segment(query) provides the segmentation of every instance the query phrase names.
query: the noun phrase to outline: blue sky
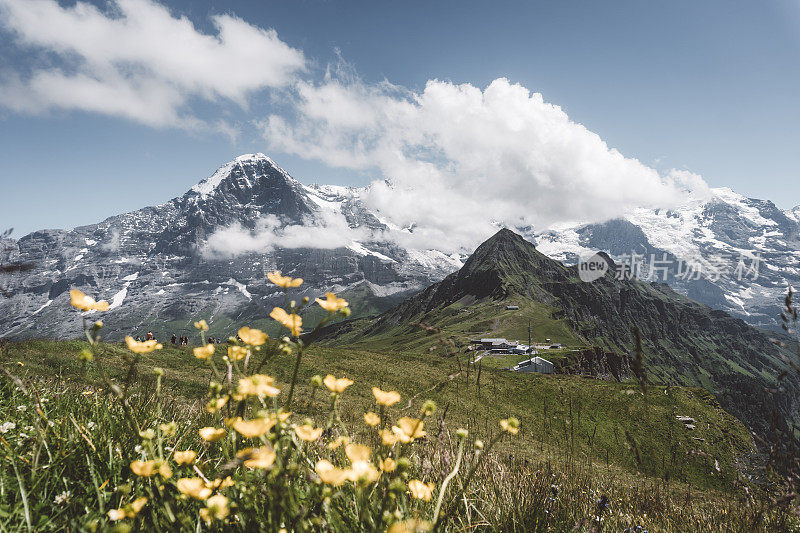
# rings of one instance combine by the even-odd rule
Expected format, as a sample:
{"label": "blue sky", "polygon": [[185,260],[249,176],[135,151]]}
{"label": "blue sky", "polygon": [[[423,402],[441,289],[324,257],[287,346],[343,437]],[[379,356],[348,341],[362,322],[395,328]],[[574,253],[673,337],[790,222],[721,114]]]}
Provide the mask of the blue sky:
{"label": "blue sky", "polygon": [[[677,167],[700,175],[711,187],[728,186],[747,196],[771,199],[784,209],[800,203],[800,107],[796,102],[800,81],[800,1],[755,2],[738,1],[615,2],[344,2],[307,0],[270,2],[166,2],[172,16],[185,16],[200,34],[216,34],[212,16],[231,13],[252,27],[274,29],[280,42],[303,55],[304,65],[290,75],[306,83],[323,84],[327,67],[344,59],[348,76],[358,75],[361,86],[373,87],[385,80],[418,95],[432,79],[484,89],[501,76],[542,96],[621,153],[663,173]],[[216,91],[239,91],[247,97],[238,101],[187,89],[180,113],[212,124],[219,120],[240,130],[235,141],[213,128],[160,123],[40,100],[0,102],[0,188],[3,198],[0,228],[15,226],[17,236],[42,228],[68,228],[167,200],[182,193],[228,160],[244,152],[264,151],[302,181],[362,186],[396,168],[377,157],[362,165],[342,165],[332,158],[307,155],[308,132],[294,132],[290,140],[275,142],[275,131],[253,125],[271,116],[297,117],[293,84],[266,77],[245,88],[215,85],[215,80],[199,80]],[[0,33],[0,88],[15,80],[26,80],[33,69],[62,69],[69,74],[75,66],[55,49],[20,38],[24,32],[6,17]],[[0,13],[16,10],[18,0],[1,0]],[[117,16],[103,1],[100,12],[112,19]],[[70,9],[76,2],[61,2],[60,7]],[[637,188],[635,179],[620,186]],[[648,204],[657,189],[641,200]]]}

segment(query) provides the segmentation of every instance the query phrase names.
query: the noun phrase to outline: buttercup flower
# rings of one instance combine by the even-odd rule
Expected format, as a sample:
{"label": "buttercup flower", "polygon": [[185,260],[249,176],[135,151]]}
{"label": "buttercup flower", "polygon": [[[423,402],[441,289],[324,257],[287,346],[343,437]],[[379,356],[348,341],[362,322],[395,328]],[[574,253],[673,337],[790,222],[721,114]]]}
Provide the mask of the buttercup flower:
{"label": "buttercup flower", "polygon": [[130,463],[130,467],[133,472],[138,476],[143,477],[149,477],[154,476],[157,471],[157,467],[154,460],[145,461],[137,460]]}
{"label": "buttercup flower", "polygon": [[249,349],[244,347],[238,346],[228,346],[228,355],[231,360],[239,361],[245,358],[249,354]]}
{"label": "buttercup flower", "polygon": [[324,483],[335,486],[339,486],[350,478],[350,472],[336,467],[327,460],[321,460],[316,463],[315,469],[320,478]]}
{"label": "buttercup flower", "polygon": [[196,457],[197,453],[191,450],[184,451],[174,451],[174,459],[176,463],[180,465],[193,463]]}
{"label": "buttercup flower", "polygon": [[198,432],[201,438],[209,442],[214,442],[219,440],[225,436],[226,432],[227,431],[223,428],[205,427],[198,430]]}
{"label": "buttercup flower", "polygon": [[276,454],[270,446],[264,446],[259,448],[247,448],[243,449],[237,453],[237,458],[242,459],[244,466],[251,468],[260,468],[265,469],[270,467],[274,462],[276,458]]}
{"label": "buttercup flower", "polygon": [[139,497],[129,504],[119,509],[112,509],[107,512],[110,520],[115,521],[127,518],[133,518],[137,516],[148,500],[146,497]]}
{"label": "buttercup flower", "polygon": [[276,306],[270,314],[270,317],[282,324],[290,330],[293,336],[299,336],[302,331],[302,318],[298,315],[293,313],[289,314],[283,309]]}
{"label": "buttercup flower", "polygon": [[78,290],[74,289],[70,291],[71,305],[83,311],[90,311],[94,310],[101,311],[106,311],[109,307],[109,303],[106,301],[101,301],[97,302],[94,298],[88,296]]}
{"label": "buttercup flower", "polygon": [[183,478],[178,480],[177,485],[178,490],[183,494],[199,500],[204,500],[212,494],[212,489],[208,487],[203,479],[198,477],[192,478]]}
{"label": "buttercup flower", "polygon": [[215,413],[225,405],[229,399],[228,395],[213,399],[208,402],[206,406],[206,411],[210,413]]}
{"label": "buttercup flower", "polygon": [[302,440],[310,442],[316,441],[321,435],[323,431],[323,428],[313,428],[311,425],[306,424],[299,426],[294,428],[295,434]]}
{"label": "buttercup flower", "polygon": [[260,418],[246,421],[239,418],[233,422],[232,427],[241,435],[246,438],[252,438],[259,437],[267,433],[276,423],[274,418]]}
{"label": "buttercup flower", "polygon": [[220,520],[226,518],[229,514],[229,502],[228,498],[218,493],[207,500],[205,508],[200,509],[199,513],[201,518],[206,522],[210,522],[215,519]]}
{"label": "buttercup flower", "polygon": [[267,334],[257,329],[252,329],[248,327],[243,327],[238,330],[238,334],[242,341],[250,345],[255,346],[259,346],[264,344],[268,338]]}
{"label": "buttercup flower", "polygon": [[431,483],[426,484],[419,480],[410,480],[408,483],[409,488],[414,498],[421,499],[426,501],[430,501],[435,484]]}
{"label": "buttercup flower", "polygon": [[158,349],[162,349],[163,345],[158,343],[156,340],[150,340],[139,342],[130,336],[126,336],[125,339],[127,346],[132,352],[141,354],[148,353]]}
{"label": "buttercup flower", "polygon": [[348,306],[349,304],[345,299],[337,297],[334,293],[328,292],[326,295],[326,299],[324,300],[317,298],[315,300],[320,306],[327,311],[331,312],[335,312],[343,308]]}
{"label": "buttercup flower", "polygon": [[323,382],[328,389],[333,392],[340,393],[344,392],[345,389],[354,383],[352,380],[345,378],[341,378],[337,379],[332,375],[328,374]]}
{"label": "buttercup flower", "polygon": [[215,348],[213,344],[207,344],[206,346],[200,347],[196,347],[192,350],[196,358],[204,360],[210,358],[214,354]]}
{"label": "buttercup flower", "polygon": [[387,533],[418,533],[431,531],[432,527],[430,523],[421,519],[410,519],[400,522],[394,523],[387,531]]}
{"label": "buttercup flower", "polygon": [[399,436],[392,431],[388,430],[389,429],[380,430],[380,432],[383,446],[388,446],[390,447],[400,440]]}
{"label": "buttercup flower", "polygon": [[396,434],[401,442],[407,443],[425,436],[427,432],[423,431],[424,423],[420,420],[408,417],[399,418],[396,425],[392,427],[392,431]]}
{"label": "buttercup flower", "polygon": [[510,434],[516,435],[518,433],[520,424],[518,419],[512,417],[510,418],[501,420],[500,425],[502,430]]}
{"label": "buttercup flower", "polygon": [[380,422],[380,418],[376,413],[372,412],[368,412],[364,414],[364,420],[367,425],[371,426],[375,426],[379,424]]}
{"label": "buttercup flower", "polygon": [[273,378],[267,375],[260,374],[256,374],[239,380],[238,393],[244,396],[251,395],[261,397],[275,397],[280,393],[280,389],[273,386],[274,382]]}
{"label": "buttercup flower", "polygon": [[352,464],[349,474],[350,479],[355,483],[367,484],[375,482],[380,475],[379,471],[368,461],[364,460],[360,460],[352,463]]}
{"label": "buttercup flower", "polygon": [[199,321],[194,322],[194,327],[199,330],[204,331],[208,331],[209,329],[208,323],[207,323],[205,319],[202,319]]}
{"label": "buttercup flower", "polygon": [[361,461],[369,461],[371,455],[371,451],[370,447],[364,445],[356,444],[348,444],[345,449],[346,454],[351,463],[355,463]]}
{"label": "buttercup flower", "polygon": [[294,288],[298,287],[303,283],[303,279],[301,278],[292,279],[291,277],[281,275],[280,271],[275,271],[267,274],[267,278],[273,283],[278,286],[285,289],[288,288]]}
{"label": "buttercup flower", "polygon": [[387,472],[392,472],[396,469],[397,465],[396,461],[391,458],[379,459],[379,466],[382,471]]}
{"label": "buttercup flower", "polygon": [[398,402],[401,398],[401,395],[395,391],[391,391],[387,392],[380,389],[376,387],[373,387],[372,390],[378,404],[386,406],[391,406]]}
{"label": "buttercup flower", "polygon": [[342,445],[347,445],[350,441],[349,437],[345,436],[339,436],[334,440],[332,441],[327,445],[328,449],[335,449]]}

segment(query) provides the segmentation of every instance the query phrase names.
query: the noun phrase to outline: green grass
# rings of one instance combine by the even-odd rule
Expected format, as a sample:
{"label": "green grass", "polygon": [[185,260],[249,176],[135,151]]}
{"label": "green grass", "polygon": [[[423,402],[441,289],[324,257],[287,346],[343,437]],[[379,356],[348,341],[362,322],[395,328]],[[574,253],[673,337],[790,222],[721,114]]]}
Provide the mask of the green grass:
{"label": "green grass", "polygon": [[[754,453],[751,437],[742,425],[696,389],[656,386],[649,388],[646,402],[635,383],[616,383],[578,376],[520,374],[497,370],[486,364],[482,369],[479,389],[476,369],[471,369],[467,378],[467,359],[445,358],[437,351],[422,354],[368,351],[361,349],[321,346],[310,349],[302,362],[300,395],[306,394],[306,380],[316,373],[346,375],[356,382],[351,391],[355,401],[361,401],[363,410],[370,408],[372,385],[406,391],[408,396],[431,397],[447,410],[448,419],[462,426],[492,432],[501,418],[516,416],[523,422],[522,437],[514,447],[531,459],[566,455],[657,478],[667,477],[701,487],[729,489],[739,476],[734,465]],[[101,380],[90,364],[78,362],[77,357],[85,342],[26,341],[12,344],[8,355],[12,363],[23,362],[16,372],[29,376],[48,376],[100,386]],[[153,367],[165,369],[165,387],[173,394],[189,401],[203,397],[211,374],[204,362],[193,357],[190,347],[168,347],[139,357],[138,380],[153,381]],[[119,344],[106,345],[109,374],[122,380],[128,370],[122,357],[127,351]],[[291,377],[292,357],[280,356],[268,363],[264,370],[285,384]],[[689,432],[674,416],[691,416],[699,421],[697,429]]]}

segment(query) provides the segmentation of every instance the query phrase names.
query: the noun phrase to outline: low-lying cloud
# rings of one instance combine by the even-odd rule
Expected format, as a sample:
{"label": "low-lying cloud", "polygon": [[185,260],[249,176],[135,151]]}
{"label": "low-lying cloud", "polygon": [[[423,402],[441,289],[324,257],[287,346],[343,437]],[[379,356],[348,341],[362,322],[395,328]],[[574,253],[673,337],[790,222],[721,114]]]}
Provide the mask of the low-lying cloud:
{"label": "low-lying cloud", "polygon": [[360,240],[368,237],[368,232],[358,228],[350,228],[343,216],[330,213],[325,213],[311,224],[283,226],[278,217],[271,215],[261,218],[253,229],[246,228],[238,223],[218,230],[209,236],[202,249],[202,254],[208,258],[226,258],[248,253],[266,253],[277,247],[293,249],[298,248],[332,249],[349,246],[354,240]]}
{"label": "low-lying cloud", "polygon": [[0,0],[0,28],[31,58],[24,67],[0,74],[0,104],[17,112],[40,113],[53,109],[79,110],[127,118],[150,126],[215,129],[228,136],[234,135],[229,124],[219,121],[209,124],[198,118],[189,105],[194,100],[216,103],[226,100],[244,108],[250,95],[265,88],[283,87],[293,82],[306,65],[303,53],[280,40],[274,30],[259,28],[231,15],[215,15],[210,17],[217,34],[202,34],[187,18],[173,16],[168,8],[152,0],[111,0],[103,11],[82,0],[71,7],[63,7],[55,0]]}

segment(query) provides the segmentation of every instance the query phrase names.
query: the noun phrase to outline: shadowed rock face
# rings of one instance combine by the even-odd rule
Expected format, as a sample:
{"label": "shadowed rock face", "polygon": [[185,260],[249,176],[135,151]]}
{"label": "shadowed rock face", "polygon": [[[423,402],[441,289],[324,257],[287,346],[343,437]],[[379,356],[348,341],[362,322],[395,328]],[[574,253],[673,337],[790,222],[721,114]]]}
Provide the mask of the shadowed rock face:
{"label": "shadowed rock face", "polygon": [[[576,267],[568,267],[539,253],[532,244],[510,230],[502,230],[478,247],[460,270],[371,320],[360,320],[333,326],[327,336],[334,337],[340,332],[363,331],[362,341],[411,322],[436,323],[438,314],[446,315],[445,307],[454,304],[497,307],[496,302],[512,297],[516,303],[522,297],[554,307],[553,319],[565,319],[577,336],[585,341],[623,355],[630,354],[634,344],[632,325],[639,329],[645,354],[645,367],[651,381],[707,387],[725,408],[764,437],[769,431],[769,414],[776,410],[784,428],[791,421],[800,390],[795,375],[783,382],[784,390],[774,395],[764,391],[775,387],[775,379],[785,368],[779,349],[761,332],[739,319],[686,298],[665,284],[616,279],[612,268],[602,277],[592,282],[581,282]],[[587,364],[621,372],[627,369],[627,361],[606,358],[604,350],[600,350]]]}
{"label": "shadowed rock face", "polygon": [[[276,269],[304,278],[303,293],[315,298],[328,290],[349,293],[370,303],[362,308],[371,312],[383,310],[398,300],[459,268],[461,261],[436,253],[421,252],[426,264],[422,266],[405,250],[390,242],[366,241],[349,248],[268,248],[234,257],[213,257],[202,253],[202,248],[210,234],[233,225],[255,231],[266,216],[281,226],[323,224],[328,210],[342,215],[352,228],[382,229],[383,225],[362,205],[359,189],[303,185],[261,153],[236,158],[180,197],[160,205],[113,217],[96,224],[71,230],[40,230],[16,240],[7,240],[0,250],[0,264],[30,260],[35,266],[31,271],[0,275],[0,285],[9,292],[10,298],[0,297],[0,337],[36,337],[75,338],[81,334],[81,319],[69,303],[69,289],[76,288],[111,303],[113,309],[103,315],[107,340],[151,330],[161,337],[192,333],[191,322],[202,315],[210,321],[214,335],[224,337],[246,321],[264,319],[274,304],[283,302],[283,295],[265,280],[265,272]],[[362,307],[355,300],[352,305],[357,313]]]}

